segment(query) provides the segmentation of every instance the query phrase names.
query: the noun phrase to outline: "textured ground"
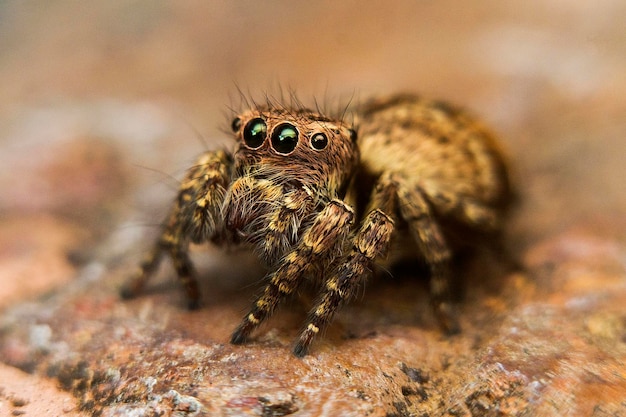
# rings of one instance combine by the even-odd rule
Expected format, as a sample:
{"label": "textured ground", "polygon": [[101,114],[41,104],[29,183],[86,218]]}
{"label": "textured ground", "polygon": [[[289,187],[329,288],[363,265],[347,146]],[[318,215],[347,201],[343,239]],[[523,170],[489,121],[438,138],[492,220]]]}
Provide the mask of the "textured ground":
{"label": "textured ground", "polygon": [[[501,2],[490,0],[470,2],[318,2],[293,6],[291,2],[108,2],[88,5],[69,1],[1,2],[0,7],[0,351],[0,415],[121,415],[330,416],[626,416],[626,140],[626,69],[625,4],[618,0]],[[508,244],[525,268],[510,273],[487,253],[466,266],[461,306],[463,333],[450,339],[441,336],[428,309],[425,278],[410,273],[371,280],[362,296],[344,309],[307,358],[295,359],[289,349],[309,306],[306,294],[283,307],[248,346],[232,346],[226,342],[260,285],[261,272],[253,259],[202,247],[193,252],[203,274],[204,305],[199,311],[187,312],[169,266],[164,267],[146,295],[130,302],[119,301],[116,291],[147,247],[185,169],[199,151],[229,142],[220,129],[227,126],[231,107],[239,108],[239,89],[258,97],[281,86],[296,90],[304,101],[315,95],[329,107],[377,93],[412,91],[449,99],[472,108],[492,124],[508,148],[521,200],[508,228]]]}

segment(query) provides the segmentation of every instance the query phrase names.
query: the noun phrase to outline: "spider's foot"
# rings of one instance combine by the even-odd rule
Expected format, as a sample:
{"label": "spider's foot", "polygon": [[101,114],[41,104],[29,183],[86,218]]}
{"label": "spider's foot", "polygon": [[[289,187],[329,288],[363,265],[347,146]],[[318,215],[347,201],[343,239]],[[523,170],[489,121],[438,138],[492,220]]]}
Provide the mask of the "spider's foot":
{"label": "spider's foot", "polygon": [[199,299],[189,299],[187,303],[187,309],[191,311],[197,310],[200,308],[201,304]]}
{"label": "spider's foot", "polygon": [[231,344],[240,345],[245,343],[248,341],[248,337],[239,327],[232,335],[230,341]]}
{"label": "spider's foot", "polygon": [[438,303],[435,307],[435,315],[438,322],[442,330],[448,335],[453,335],[457,334],[461,332],[461,328],[457,318],[458,316],[457,310],[453,306],[453,305],[447,302]]}
{"label": "spider's foot", "polygon": [[312,341],[315,336],[319,331],[318,327],[311,323],[307,327],[302,333],[293,349],[294,355],[298,357],[304,357],[308,353],[310,345]]}
{"label": "spider's foot", "polygon": [[250,334],[256,326],[250,321],[249,316],[245,320],[232,334],[230,342],[233,344],[240,345],[246,343],[249,339]]}
{"label": "spider's foot", "polygon": [[301,358],[305,356],[308,352],[309,348],[309,346],[305,345],[300,342],[299,342],[294,346],[293,350],[293,354],[297,357]]}
{"label": "spider's foot", "polygon": [[131,283],[132,284],[126,284],[120,288],[119,293],[119,294],[121,298],[126,300],[136,298],[139,294],[141,290],[141,289]]}

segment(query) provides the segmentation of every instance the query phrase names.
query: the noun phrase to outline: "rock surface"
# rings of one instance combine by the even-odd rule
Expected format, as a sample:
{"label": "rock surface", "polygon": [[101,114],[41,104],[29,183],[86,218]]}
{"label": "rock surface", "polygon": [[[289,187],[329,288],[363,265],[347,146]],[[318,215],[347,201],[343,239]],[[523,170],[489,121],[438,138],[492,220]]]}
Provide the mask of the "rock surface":
{"label": "rock surface", "polygon": [[[393,1],[381,9],[373,3],[325,2],[293,8],[289,2],[253,3],[116,1],[87,6],[70,2],[40,3],[3,2],[0,9],[0,225],[0,415],[191,416],[626,416],[626,188],[626,139],[626,46],[623,35],[626,6],[618,1],[527,2],[523,5],[484,0],[468,4]],[[369,281],[363,295],[343,309],[331,327],[303,360],[291,356],[291,345],[309,308],[309,293],[285,304],[247,346],[233,346],[226,342],[261,284],[262,271],[253,258],[198,246],[193,255],[202,273],[203,307],[188,313],[170,266],[165,264],[144,297],[121,302],[117,292],[153,237],[184,170],[199,151],[228,143],[217,129],[227,123],[228,106],[239,108],[237,88],[262,96],[275,80],[297,90],[303,99],[316,93],[329,108],[374,93],[408,90],[449,98],[473,108],[496,128],[508,149],[521,199],[508,227],[508,247],[523,267],[512,272],[490,253],[482,253],[464,267],[460,307],[462,334],[445,338],[437,328],[428,306],[426,280],[421,273],[383,274]]]}

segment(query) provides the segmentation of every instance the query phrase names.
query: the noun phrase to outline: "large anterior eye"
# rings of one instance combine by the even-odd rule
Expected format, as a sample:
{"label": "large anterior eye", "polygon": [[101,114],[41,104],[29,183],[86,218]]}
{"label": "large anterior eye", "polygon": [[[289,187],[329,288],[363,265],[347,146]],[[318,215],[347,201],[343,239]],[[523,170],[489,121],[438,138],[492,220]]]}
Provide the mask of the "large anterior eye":
{"label": "large anterior eye", "polygon": [[249,121],[246,125],[244,129],[243,136],[245,144],[249,147],[254,149],[258,148],[262,145],[265,140],[267,133],[267,126],[264,120],[260,118],[256,118]]}
{"label": "large anterior eye", "polygon": [[284,154],[288,154],[292,152],[295,148],[298,142],[298,138],[299,134],[297,130],[292,124],[285,123],[276,127],[272,135],[271,142],[273,148],[279,153]]}

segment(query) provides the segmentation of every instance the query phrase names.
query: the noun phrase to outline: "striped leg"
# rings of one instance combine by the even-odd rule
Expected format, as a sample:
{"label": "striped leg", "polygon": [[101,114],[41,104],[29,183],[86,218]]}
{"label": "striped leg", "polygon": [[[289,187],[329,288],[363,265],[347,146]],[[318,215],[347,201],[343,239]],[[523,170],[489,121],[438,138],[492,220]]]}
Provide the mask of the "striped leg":
{"label": "striped leg", "polygon": [[133,298],[140,294],[151,276],[153,275],[161,261],[165,253],[169,254],[172,260],[173,265],[177,273],[178,279],[185,291],[188,302],[188,309],[197,309],[199,306],[200,295],[197,283],[195,270],[191,261],[188,255],[188,244],[187,240],[179,241],[176,233],[173,234],[166,230],[153,249],[146,257],[140,265],[138,270],[121,289],[121,296],[126,299]]}
{"label": "striped leg", "polygon": [[435,315],[442,328],[449,333],[457,333],[459,329],[451,299],[450,282],[450,270],[451,252],[443,234],[431,214],[430,207],[420,190],[415,187],[410,187],[400,183],[398,191],[399,206],[402,217],[407,223],[422,255],[429,266],[431,272],[430,285],[431,301],[434,308]]}
{"label": "striped leg", "polygon": [[164,250],[160,241],[158,241],[152,250],[146,255],[136,271],[124,285],[119,292],[122,298],[127,299],[134,298],[142,292],[150,276],[152,276],[158,267],[163,257]]}
{"label": "striped leg", "polygon": [[255,328],[264,320],[271,315],[274,309],[283,298],[295,291],[303,276],[313,264],[330,263],[338,246],[342,244],[344,238],[350,230],[354,216],[353,210],[340,200],[333,200],[318,214],[310,228],[306,230],[296,248],[286,255],[276,270],[268,276],[268,282],[263,293],[255,302],[251,310],[244,318],[240,326],[236,329],[231,338],[231,343],[236,344],[244,343]]}
{"label": "striped leg", "polygon": [[223,226],[220,211],[229,177],[229,173],[232,162],[231,156],[222,151],[204,153],[185,176],[163,232],[151,251],[140,265],[138,270],[121,290],[121,297],[131,299],[140,293],[156,270],[165,252],[170,255],[179,279],[186,293],[190,309],[198,308],[200,296],[194,269],[188,254],[189,240],[199,243],[210,239],[222,231]]}
{"label": "striped leg", "polygon": [[372,195],[369,214],[365,217],[359,230],[352,241],[352,248],[346,257],[341,259],[336,262],[337,267],[325,284],[325,288],[315,307],[310,312],[308,323],[299,338],[294,348],[294,355],[301,357],[307,354],[310,344],[316,335],[328,325],[342,304],[354,294],[365,277],[369,275],[375,259],[387,251],[394,227],[394,221],[387,213],[394,213],[396,201],[396,182],[392,175],[384,175],[379,180]]}
{"label": "striped leg", "polygon": [[301,357],[307,353],[309,346],[316,334],[325,328],[331,320],[344,301],[353,296],[361,283],[370,271],[374,260],[387,249],[394,226],[392,219],[380,210],[376,209],[367,216],[353,242],[353,247],[350,253],[337,270],[325,284],[325,290],[317,304],[310,313],[309,322],[301,334],[294,348],[294,355]]}

